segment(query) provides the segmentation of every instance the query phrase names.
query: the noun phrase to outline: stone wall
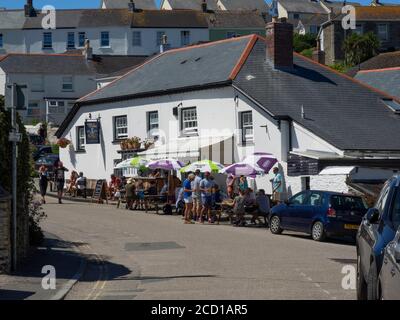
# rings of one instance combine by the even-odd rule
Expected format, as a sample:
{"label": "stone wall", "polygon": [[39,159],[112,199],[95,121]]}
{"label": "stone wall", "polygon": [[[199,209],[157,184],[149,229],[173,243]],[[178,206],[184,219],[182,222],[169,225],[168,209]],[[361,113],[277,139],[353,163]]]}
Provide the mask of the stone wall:
{"label": "stone wall", "polygon": [[11,198],[7,196],[5,197],[0,197],[0,273],[6,273],[10,272],[11,264],[11,239],[10,235],[11,227]]}

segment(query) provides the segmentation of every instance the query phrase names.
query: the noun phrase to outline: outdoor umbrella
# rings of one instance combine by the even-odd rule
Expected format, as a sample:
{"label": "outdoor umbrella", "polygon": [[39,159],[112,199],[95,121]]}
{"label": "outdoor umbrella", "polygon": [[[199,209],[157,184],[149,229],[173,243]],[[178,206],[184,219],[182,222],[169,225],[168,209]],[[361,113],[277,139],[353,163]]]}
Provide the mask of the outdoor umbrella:
{"label": "outdoor umbrella", "polygon": [[165,170],[179,170],[183,167],[183,163],[177,160],[169,159],[161,159],[163,160],[159,160],[148,163],[146,166],[152,170],[158,169]]}
{"label": "outdoor umbrella", "polygon": [[264,173],[268,173],[272,168],[278,161],[277,160],[273,155],[267,153],[263,153],[259,152],[261,153],[253,153],[253,154],[246,157],[242,162],[243,163],[254,165],[254,167],[258,170],[256,171],[261,171],[258,169],[261,169]]}
{"label": "outdoor umbrella", "polygon": [[201,161],[195,162],[181,169],[182,174],[183,173],[194,172],[197,170],[201,170],[199,171],[203,173],[206,172],[210,172],[217,173],[225,167],[221,164],[210,160],[203,160]]}
{"label": "outdoor umbrella", "polygon": [[261,169],[254,166],[250,164],[241,162],[243,163],[236,163],[229,166],[219,171],[222,174],[231,174],[235,176],[239,176],[243,175],[244,176],[248,176],[254,178],[258,175],[260,175],[264,173]]}
{"label": "outdoor umbrella", "polygon": [[135,157],[131,159],[130,160],[130,164],[132,168],[136,168],[139,169],[144,167],[150,162],[145,159],[140,157]]}
{"label": "outdoor umbrella", "polygon": [[124,161],[123,161],[116,165],[114,169],[119,169],[132,168],[131,161],[133,159],[128,159]]}

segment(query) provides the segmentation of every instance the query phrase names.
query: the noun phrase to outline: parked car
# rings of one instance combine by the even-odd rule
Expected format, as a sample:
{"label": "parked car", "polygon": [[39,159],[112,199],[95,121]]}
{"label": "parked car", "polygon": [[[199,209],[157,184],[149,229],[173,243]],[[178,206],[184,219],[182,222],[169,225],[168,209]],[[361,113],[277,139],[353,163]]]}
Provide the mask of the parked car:
{"label": "parked car", "polygon": [[47,154],[38,159],[35,163],[35,170],[39,170],[39,168],[43,165],[46,167],[51,177],[54,172],[55,166],[56,164],[59,160],[59,155],[55,154]]}
{"label": "parked car", "polygon": [[400,228],[399,228],[396,235],[395,239],[387,245],[386,250],[385,248],[383,263],[378,281],[378,298],[382,300],[400,300]]}
{"label": "parked car", "polygon": [[48,154],[52,154],[53,153],[52,148],[51,146],[39,145],[41,146],[37,146],[35,152],[34,150],[32,156],[35,162],[36,161],[40,158]]}
{"label": "parked car", "polygon": [[323,241],[326,237],[337,236],[349,236],[355,238],[359,226],[363,217],[367,211],[367,206],[362,198],[358,196],[332,192],[308,190],[298,193],[286,202],[272,208],[270,215],[270,229],[273,234],[279,234],[286,230],[309,233],[315,241]]}
{"label": "parked car", "polygon": [[381,271],[384,259],[385,248],[394,239],[400,224],[400,176],[395,176],[386,182],[374,207],[369,209],[360,226],[357,236],[357,298],[360,300],[375,300],[379,298],[379,285],[378,277]]}

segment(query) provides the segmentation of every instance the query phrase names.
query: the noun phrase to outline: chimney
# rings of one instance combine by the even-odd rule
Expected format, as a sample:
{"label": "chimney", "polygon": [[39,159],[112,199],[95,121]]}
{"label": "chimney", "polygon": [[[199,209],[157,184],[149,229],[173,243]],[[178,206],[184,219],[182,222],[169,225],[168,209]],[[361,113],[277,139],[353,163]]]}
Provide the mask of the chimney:
{"label": "chimney", "polygon": [[33,7],[33,0],[27,0],[26,4],[24,6],[25,17],[31,17],[35,16],[35,11]]}
{"label": "chimney", "polygon": [[89,39],[85,39],[85,44],[83,53],[85,56],[86,60],[92,60],[93,58],[93,50],[90,45],[90,41]]}
{"label": "chimney", "polygon": [[270,62],[275,69],[289,69],[289,70],[293,68],[293,25],[287,22],[287,18],[282,18],[280,19],[275,19],[271,22],[267,24],[266,29],[266,58],[268,62]]}
{"label": "chimney", "polygon": [[207,13],[208,11],[207,0],[203,0],[201,5],[202,9],[202,12]]}
{"label": "chimney", "polygon": [[325,52],[321,50],[321,40],[319,39],[317,39],[317,46],[316,50],[312,52],[312,59],[317,62],[321,64],[325,64]]}
{"label": "chimney", "polygon": [[131,12],[135,12],[136,10],[136,6],[134,1],[132,0],[130,0],[129,4],[128,2],[129,11]]}

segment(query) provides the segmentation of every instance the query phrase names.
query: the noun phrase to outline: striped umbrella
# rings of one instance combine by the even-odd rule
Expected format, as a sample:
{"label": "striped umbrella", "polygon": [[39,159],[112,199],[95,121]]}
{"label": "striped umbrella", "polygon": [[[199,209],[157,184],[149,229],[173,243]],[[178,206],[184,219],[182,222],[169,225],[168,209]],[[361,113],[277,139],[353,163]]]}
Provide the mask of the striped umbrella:
{"label": "striped umbrella", "polygon": [[183,163],[177,160],[171,159],[161,159],[163,160],[159,160],[148,163],[146,166],[152,170],[158,169],[165,170],[179,170],[183,167]]}
{"label": "striped umbrella", "polygon": [[217,173],[225,167],[221,164],[210,160],[204,160],[196,162],[195,162],[185,167],[180,170],[182,173],[194,172],[199,169],[201,173],[208,172]]}

